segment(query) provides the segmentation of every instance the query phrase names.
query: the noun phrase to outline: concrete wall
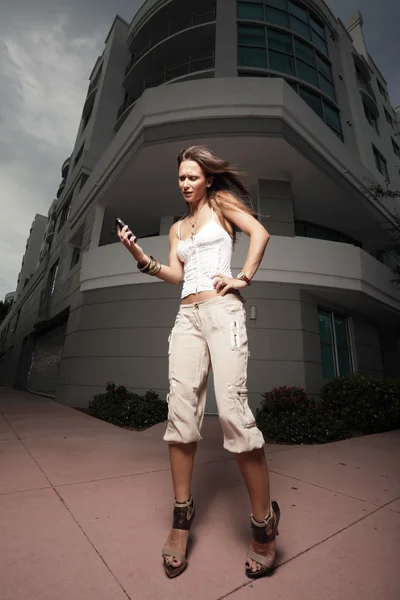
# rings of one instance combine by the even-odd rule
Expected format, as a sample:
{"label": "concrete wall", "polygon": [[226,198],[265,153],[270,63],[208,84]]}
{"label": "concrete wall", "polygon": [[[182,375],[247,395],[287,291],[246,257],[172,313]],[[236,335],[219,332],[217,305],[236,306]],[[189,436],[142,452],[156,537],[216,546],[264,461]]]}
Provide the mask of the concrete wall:
{"label": "concrete wall", "polygon": [[358,372],[370,375],[383,375],[384,371],[383,367],[382,358],[381,346],[378,328],[373,324],[369,323],[358,318],[353,318],[353,325],[354,344],[356,364]]}
{"label": "concrete wall", "polygon": [[21,297],[21,295],[24,289],[26,279],[30,279],[35,272],[46,227],[47,221],[47,217],[37,214],[32,224],[29,237],[27,241],[25,254],[24,254],[22,266],[18,279],[18,283],[15,300]]}
{"label": "concrete wall", "polygon": [[288,236],[292,237],[295,235],[294,222],[293,200],[290,181],[259,180],[259,211],[261,216],[260,220],[271,235]]}

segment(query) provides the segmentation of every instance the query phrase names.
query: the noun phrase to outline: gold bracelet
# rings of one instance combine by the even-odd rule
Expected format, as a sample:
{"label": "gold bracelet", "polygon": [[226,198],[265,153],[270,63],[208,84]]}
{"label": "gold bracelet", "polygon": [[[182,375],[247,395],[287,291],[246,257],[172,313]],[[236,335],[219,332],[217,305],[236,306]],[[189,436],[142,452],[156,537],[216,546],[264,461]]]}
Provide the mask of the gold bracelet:
{"label": "gold bracelet", "polygon": [[155,261],[155,264],[148,270],[148,274],[152,276],[154,276],[158,274],[160,272],[161,268],[161,264],[159,261]]}
{"label": "gold bracelet", "polygon": [[143,266],[142,267],[138,261],[138,263],[137,265],[139,270],[142,272],[146,270],[150,265],[153,259],[151,255],[147,264]]}

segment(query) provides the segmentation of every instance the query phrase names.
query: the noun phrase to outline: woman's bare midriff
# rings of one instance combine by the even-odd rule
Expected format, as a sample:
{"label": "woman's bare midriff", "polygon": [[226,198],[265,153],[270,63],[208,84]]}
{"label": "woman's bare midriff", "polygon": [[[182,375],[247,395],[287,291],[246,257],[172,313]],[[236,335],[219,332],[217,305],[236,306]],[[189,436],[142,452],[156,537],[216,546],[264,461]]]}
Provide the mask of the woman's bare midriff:
{"label": "woman's bare midriff", "polygon": [[[181,304],[191,304],[200,302],[216,297],[220,296],[222,295],[214,290],[209,290],[211,291],[206,291],[200,292],[196,294],[192,294],[186,297],[181,300]],[[230,291],[226,293],[233,293],[239,295],[238,291],[234,290],[230,290]]]}

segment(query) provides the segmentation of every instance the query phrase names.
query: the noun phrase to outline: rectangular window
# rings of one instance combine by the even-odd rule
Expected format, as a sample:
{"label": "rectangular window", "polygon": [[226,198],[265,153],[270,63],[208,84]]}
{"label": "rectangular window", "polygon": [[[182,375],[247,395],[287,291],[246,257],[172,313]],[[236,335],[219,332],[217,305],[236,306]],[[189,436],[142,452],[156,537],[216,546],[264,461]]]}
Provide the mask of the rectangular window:
{"label": "rectangular window", "polygon": [[318,77],[317,70],[309,65],[298,59],[296,59],[296,65],[297,77],[317,87],[319,86],[319,82]]}
{"label": "rectangular window", "polygon": [[[309,45],[295,38],[294,41],[295,54],[298,58],[307,63],[313,66],[316,66],[316,58],[314,49]],[[318,56],[317,59],[318,62]]]}
{"label": "rectangular window", "polygon": [[326,55],[328,55],[328,50],[326,42],[313,30],[312,31],[312,40],[315,45],[320,51]]}
{"label": "rectangular window", "polygon": [[238,31],[239,45],[243,45],[261,47],[266,47],[265,31],[265,27],[263,26],[239,25]]}
{"label": "rectangular window", "polygon": [[284,52],[288,54],[293,55],[292,36],[288,34],[278,31],[274,29],[269,28],[267,29],[268,41],[268,47],[271,49],[276,50],[280,52]]}
{"label": "rectangular window", "polygon": [[283,27],[289,28],[289,17],[287,13],[280,10],[274,9],[275,8],[266,7],[266,21],[270,23],[276,24]]}
{"label": "rectangular window", "polygon": [[333,83],[333,79],[331,66],[330,63],[322,58],[317,54],[317,66],[318,70],[329,82]]}
{"label": "rectangular window", "polygon": [[270,50],[269,53],[269,68],[272,70],[293,75],[295,74],[294,67],[294,61],[292,57],[286,54],[281,53]]}
{"label": "rectangular window", "polygon": [[287,0],[264,0],[264,3],[268,6],[286,11],[288,10]]}
{"label": "rectangular window", "polygon": [[318,313],[320,342],[323,375],[324,379],[331,379],[337,376],[343,376],[351,374],[353,370],[350,343],[348,323],[348,319],[335,313],[319,309]]}
{"label": "rectangular window", "polygon": [[334,86],[323,76],[319,73],[319,88],[328,96],[334,101],[336,101],[336,97],[335,90]]}
{"label": "rectangular window", "polygon": [[260,68],[267,68],[267,59],[266,50],[262,48],[239,47],[239,52],[238,61],[240,66],[246,66]]}
{"label": "rectangular window", "polygon": [[259,20],[264,21],[264,8],[262,4],[256,4],[245,2],[238,2],[238,18],[240,19]]}
{"label": "rectangular window", "polygon": [[290,22],[291,20],[291,28],[294,32],[307,39],[311,41],[311,31],[309,26],[302,21],[291,15]]}
{"label": "rectangular window", "polygon": [[72,255],[70,269],[71,269],[77,265],[79,261],[80,255],[80,248],[78,247],[74,247]]}
{"label": "rectangular window", "polygon": [[342,129],[341,125],[340,114],[338,110],[329,104],[324,100],[323,102],[325,118],[326,123],[337,133],[342,137]]}
{"label": "rectangular window", "polygon": [[55,285],[58,271],[59,262],[58,259],[51,268],[49,272],[47,287],[47,291],[50,296],[53,295],[55,289]]}
{"label": "rectangular window", "polygon": [[289,0],[289,12],[300,20],[307,24],[308,26],[308,12],[306,9],[299,5]]}
{"label": "rectangular window", "polygon": [[311,14],[310,18],[311,26],[314,32],[318,35],[319,35],[322,40],[326,40],[325,29],[324,25],[320,22],[313,16]]}
{"label": "rectangular window", "polygon": [[394,122],[393,119],[385,107],[384,106],[384,111],[387,122],[393,127]]}
{"label": "rectangular window", "polygon": [[374,145],[372,145],[376,166],[379,171],[385,178],[388,182],[390,181],[387,166],[387,161]]}
{"label": "rectangular window", "polygon": [[365,102],[363,102],[364,112],[367,119],[370,125],[375,129],[379,136],[379,130],[377,120],[375,116],[374,116]]}
{"label": "rectangular window", "polygon": [[391,138],[393,149],[394,152],[399,159],[400,157],[400,148],[396,142]]}
{"label": "rectangular window", "polygon": [[381,94],[385,99],[387,98],[387,94],[385,89],[378,79],[377,78],[377,82],[378,88]]}
{"label": "rectangular window", "polygon": [[319,95],[312,92],[301,86],[299,86],[299,94],[316,113],[324,120],[324,115],[323,113],[321,97]]}
{"label": "rectangular window", "polygon": [[70,213],[72,202],[72,195],[70,195],[65,202],[61,212],[59,225],[58,230],[59,231],[60,231],[65,223],[68,219]]}

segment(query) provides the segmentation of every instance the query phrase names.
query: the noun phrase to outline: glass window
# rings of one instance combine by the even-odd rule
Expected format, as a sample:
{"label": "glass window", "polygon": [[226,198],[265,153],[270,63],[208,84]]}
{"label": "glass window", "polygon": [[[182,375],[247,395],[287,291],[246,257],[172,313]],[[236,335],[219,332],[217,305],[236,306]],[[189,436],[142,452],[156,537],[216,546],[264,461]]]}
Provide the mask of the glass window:
{"label": "glass window", "polygon": [[287,11],[287,0],[264,0],[264,3],[268,6],[275,8],[281,9],[282,10]]}
{"label": "glass window", "polygon": [[238,58],[240,66],[247,66],[261,68],[267,68],[267,60],[266,51],[261,48],[239,47],[239,56]]}
{"label": "glass window", "polygon": [[338,375],[343,376],[351,374],[352,370],[351,365],[351,361],[347,319],[334,314],[335,334],[337,351],[338,361]]}
{"label": "glass window", "polygon": [[321,38],[312,29],[312,40],[315,46],[322,52],[327,55],[328,55],[328,50],[326,42]]}
{"label": "glass window", "polygon": [[312,15],[310,15],[310,20],[312,29],[323,39],[325,40],[326,38],[325,33],[325,29],[324,25],[320,22]]}
{"label": "glass window", "polygon": [[321,97],[318,95],[300,86],[299,87],[299,91],[300,95],[319,116],[324,120],[324,114],[323,114]]}
{"label": "glass window", "polygon": [[292,55],[293,54],[292,37],[290,34],[283,33],[273,29],[268,28],[267,32],[268,38],[268,47],[271,49],[276,50],[281,52],[285,52]]}
{"label": "glass window", "polygon": [[315,66],[316,62],[315,53],[314,49],[309,45],[295,38],[294,41],[295,55],[302,60],[314,66]]}
{"label": "glass window", "polygon": [[394,152],[399,159],[400,157],[400,148],[395,141],[391,138],[393,149]]}
{"label": "glass window", "polygon": [[333,83],[332,72],[330,64],[325,60],[323,59],[317,54],[317,59],[316,57],[317,63],[317,67],[320,72],[331,82]]}
{"label": "glass window", "polygon": [[262,47],[266,47],[265,36],[265,26],[248,26],[240,25],[238,29],[239,41],[239,45],[248,45]]}
{"label": "glass window", "polygon": [[264,20],[264,8],[262,4],[255,4],[243,2],[238,2],[238,18],[256,20]]}
{"label": "glass window", "polygon": [[270,7],[266,7],[266,21],[270,23],[274,23],[283,27],[289,28],[289,17],[287,13]]}
{"label": "glass window", "polygon": [[319,84],[317,70],[309,65],[298,59],[296,59],[296,63],[297,77],[301,79],[310,83],[316,87],[318,87]]}
{"label": "glass window", "polygon": [[335,377],[335,365],[332,330],[332,321],[330,313],[323,311],[319,311],[318,314],[320,341],[322,364],[323,376],[326,380]]}
{"label": "glass window", "polygon": [[280,72],[294,75],[294,61],[292,57],[286,54],[281,53],[270,50],[269,53],[269,68],[272,70],[278,71]]}
{"label": "glass window", "polygon": [[325,77],[320,74],[319,77],[319,88],[333,100],[335,101],[336,99],[335,91],[334,87]]}
{"label": "glass window", "polygon": [[[343,376],[351,374],[353,371],[348,330],[348,320],[341,316],[319,309],[318,314],[323,377],[327,380],[339,375]],[[334,336],[333,333],[333,326],[334,328]]]}
{"label": "glass window", "polygon": [[308,24],[308,12],[306,9],[299,5],[289,0],[289,12],[293,15],[307,24]]}
{"label": "glass window", "polygon": [[293,16],[292,15],[290,19],[291,23],[291,29],[296,33],[309,40],[311,40],[311,31],[309,26],[300,20]]}
{"label": "glass window", "polygon": [[373,149],[376,165],[381,174],[385,177],[388,182],[389,180],[389,176],[387,166],[387,161],[374,145],[373,144]]}
{"label": "glass window", "polygon": [[324,100],[324,106],[325,120],[333,129],[341,134],[342,132],[339,111],[326,102]]}
{"label": "glass window", "polygon": [[393,120],[391,116],[385,107],[384,108],[385,117],[388,123],[393,126]]}

